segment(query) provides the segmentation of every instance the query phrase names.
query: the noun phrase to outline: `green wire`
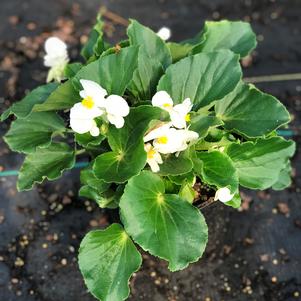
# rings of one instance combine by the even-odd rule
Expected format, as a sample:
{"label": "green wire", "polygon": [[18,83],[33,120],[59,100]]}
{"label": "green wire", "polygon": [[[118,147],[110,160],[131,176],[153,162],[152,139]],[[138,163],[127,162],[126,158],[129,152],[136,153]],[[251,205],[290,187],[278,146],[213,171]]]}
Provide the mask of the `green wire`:
{"label": "green wire", "polygon": [[[18,176],[19,172],[18,170],[6,170],[8,171],[4,171],[0,172],[0,177],[14,176]],[[83,168],[88,166],[89,163],[87,162],[78,162],[74,165],[73,169],[79,168]]]}

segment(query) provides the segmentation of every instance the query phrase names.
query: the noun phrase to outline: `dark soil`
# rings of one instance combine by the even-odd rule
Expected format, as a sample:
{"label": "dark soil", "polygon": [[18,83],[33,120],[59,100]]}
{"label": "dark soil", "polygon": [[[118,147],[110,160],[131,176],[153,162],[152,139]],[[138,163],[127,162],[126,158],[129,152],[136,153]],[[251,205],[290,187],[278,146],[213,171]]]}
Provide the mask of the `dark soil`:
{"label": "dark soil", "polygon": [[[26,91],[42,83],[47,75],[42,63],[42,45],[45,38],[52,33],[61,36],[71,47],[72,58],[78,58],[80,48],[79,41],[84,41],[100,5],[106,6],[110,10],[125,18],[132,17],[157,30],[164,25],[171,27],[174,40],[188,39],[199,31],[205,19],[242,19],[250,21],[258,36],[259,45],[251,60],[244,63],[246,76],[301,72],[301,2],[297,0],[197,0],[123,1],[119,0],[89,1],[54,0],[50,1],[32,0],[2,0],[0,7],[0,94],[1,110],[7,108],[10,103],[21,98]],[[294,159],[295,176],[292,187],[282,192],[243,192],[243,205],[241,210],[233,210],[220,204],[215,204],[203,210],[210,228],[210,240],[205,257],[182,272],[170,273],[164,263],[145,253],[143,266],[131,282],[131,301],[143,300],[148,301],[196,301],[248,300],[265,301],[301,300],[301,155],[299,151]],[[77,249],[84,234],[93,228],[105,228],[112,220],[112,213],[97,208],[93,202],[77,198],[79,170],[66,173],[61,180],[45,184],[30,192],[18,193],[15,188],[16,177],[0,178],[0,301],[88,301],[93,299],[86,290],[77,266]],[[295,118],[290,127],[298,131],[295,140],[300,144],[301,82],[289,82],[258,84],[260,88],[275,95],[285,103]],[[1,139],[0,152],[0,169],[18,169],[22,162],[22,156],[10,152]],[[107,18],[106,32],[110,41],[115,42],[124,36],[124,26]],[[1,125],[1,135],[8,129],[9,121]]]}

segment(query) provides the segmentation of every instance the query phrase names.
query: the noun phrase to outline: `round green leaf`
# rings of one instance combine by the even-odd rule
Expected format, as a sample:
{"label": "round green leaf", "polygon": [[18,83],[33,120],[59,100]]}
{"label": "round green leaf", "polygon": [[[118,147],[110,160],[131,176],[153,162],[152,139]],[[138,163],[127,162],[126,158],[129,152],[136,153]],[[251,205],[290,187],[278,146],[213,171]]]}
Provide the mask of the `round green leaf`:
{"label": "round green leaf", "polygon": [[52,92],[46,100],[46,101],[41,104],[37,104],[33,107],[33,111],[35,112],[50,111],[54,111],[68,109],[72,107],[73,105],[81,100],[78,90],[74,88],[70,79],[59,86]]}
{"label": "round green leaf", "polygon": [[27,116],[31,113],[33,108],[36,104],[40,104],[44,102],[49,96],[53,91],[57,89],[58,85],[57,83],[48,83],[50,84],[43,85],[33,90],[20,101],[14,104],[1,115],[1,121],[4,121],[6,119],[12,114],[16,115],[19,118],[24,118]]}
{"label": "round green leaf", "polygon": [[260,91],[253,86],[245,84],[241,82],[236,88],[235,90],[216,103],[215,108],[216,114],[224,123],[224,127],[228,130],[235,131],[248,137],[256,137],[266,135],[290,121],[290,115],[282,103],[274,97]]}
{"label": "round green leaf", "polygon": [[81,134],[75,133],[75,141],[80,145],[85,148],[88,148],[100,145],[101,143],[105,138],[106,137],[100,134],[96,137],[93,136],[89,133]]}
{"label": "round green leaf", "polygon": [[167,46],[163,40],[154,32],[150,29],[144,26],[135,20],[131,20],[131,23],[128,28],[127,33],[129,37],[130,44],[133,45],[143,46],[145,51],[149,58],[154,59],[161,63],[164,68],[171,64],[172,60],[170,52]]}
{"label": "round green leaf", "polygon": [[34,152],[38,146],[41,147],[47,147],[51,143],[53,134],[62,133],[65,129],[65,127],[63,119],[55,113],[51,112],[41,112],[39,113],[32,113],[27,117],[23,119],[16,119],[12,124],[10,129],[4,137],[5,142],[8,144],[11,150],[19,152],[28,153]]}
{"label": "round green leaf", "polygon": [[70,148],[67,144],[63,143],[52,143],[49,147],[45,148],[37,148],[36,152],[27,155],[23,164],[20,170],[18,182],[17,187],[19,191],[29,190],[33,187],[34,183],[41,183],[46,178],[49,180],[54,180],[60,177],[63,171],[67,169],[71,169],[75,163],[75,157],[74,150]]}
{"label": "round green leaf", "polygon": [[292,157],[295,151],[295,143],[290,140],[288,141],[280,137],[274,137],[267,139],[259,139],[254,142],[248,142],[240,144],[232,143],[227,149],[227,153],[231,158],[238,173],[240,185],[253,189],[266,189],[272,186],[279,178],[279,174],[286,166],[288,158]]}
{"label": "round green leaf", "polygon": [[142,257],[131,240],[123,229],[119,224],[113,224],[104,230],[90,231],[84,238],[81,243],[79,253],[79,266],[85,282],[90,292],[98,299],[102,301],[121,301],[126,299],[129,294],[129,279],[134,272],[138,270],[142,262]]}
{"label": "round green leaf", "polygon": [[233,194],[235,192],[238,190],[238,176],[235,168],[229,156],[219,151],[213,151],[209,152],[197,152],[196,154],[198,162],[194,162],[196,163],[194,167],[199,177],[207,184],[217,186],[215,187],[220,188],[228,186]]}
{"label": "round green leaf", "polygon": [[139,46],[132,46],[130,47],[122,48],[119,52],[104,56],[82,68],[76,75],[73,80],[74,84],[80,88],[81,86],[78,80],[82,79],[91,80],[100,84],[103,88],[107,90],[108,94],[123,95],[126,88],[132,79],[133,78],[133,74],[137,67],[137,62]]}
{"label": "round green leaf", "polygon": [[146,163],[146,153],[144,150],[144,146],[143,137],[148,128],[150,122],[155,119],[159,119],[166,114],[159,108],[146,105],[133,108],[131,108],[130,113],[125,120],[125,124],[122,129],[118,129],[114,126],[110,126],[108,133],[108,141],[112,151],[102,154],[96,158],[93,168],[96,176],[101,179],[107,182],[123,183],[133,176],[139,173]]}
{"label": "round green leaf", "polygon": [[188,150],[184,152],[181,152],[178,157],[174,154],[169,154],[163,158],[163,164],[160,164],[160,169],[159,174],[164,176],[169,175],[178,175],[185,174],[192,170],[193,166],[192,160],[190,158],[190,151]]}
{"label": "round green leaf", "polygon": [[292,167],[290,161],[288,161],[285,167],[280,171],[279,176],[276,182],[273,184],[272,189],[278,191],[278,190],[282,190],[290,186],[292,182],[291,175],[292,177]]}
{"label": "round green leaf", "polygon": [[157,88],[158,91],[164,90],[168,92],[176,103],[182,103],[185,98],[190,98],[194,105],[195,110],[208,105],[217,100],[222,98],[233,90],[241,78],[241,68],[239,62],[239,56],[228,50],[221,50],[221,51],[209,53],[202,53],[187,57],[172,65],[166,70],[166,74],[161,78]]}
{"label": "round green leaf", "polygon": [[159,176],[147,171],[143,171],[138,175],[130,179],[126,187],[123,195],[120,201],[121,217],[126,230],[141,247],[152,254],[168,261],[170,270],[175,271],[183,269],[190,263],[197,261],[203,254],[207,242],[208,234],[207,226],[204,218],[200,211],[185,200],[181,199],[178,195],[170,194],[165,194],[165,190],[164,183]]}
{"label": "round green leaf", "polygon": [[239,55],[243,57],[247,56],[257,45],[256,38],[256,34],[252,30],[250,24],[246,22],[236,21],[231,21],[223,20],[218,22],[210,21],[206,21],[205,26],[200,36],[200,43],[191,51],[194,53],[207,52],[211,52],[215,50],[224,49],[228,49]]}
{"label": "round green leaf", "polygon": [[133,79],[127,89],[135,99],[135,101],[141,100],[139,101],[147,100],[151,99],[155,93],[158,82],[163,73],[163,69],[162,65],[158,60],[150,58],[144,49],[144,47],[139,48],[138,61],[138,67],[134,73]]}

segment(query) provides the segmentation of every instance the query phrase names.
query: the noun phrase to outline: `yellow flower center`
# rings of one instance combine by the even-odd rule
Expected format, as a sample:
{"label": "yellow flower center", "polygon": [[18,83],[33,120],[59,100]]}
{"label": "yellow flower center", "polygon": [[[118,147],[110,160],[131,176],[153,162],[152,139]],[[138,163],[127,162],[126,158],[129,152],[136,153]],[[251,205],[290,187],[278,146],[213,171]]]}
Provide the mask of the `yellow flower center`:
{"label": "yellow flower center", "polygon": [[157,141],[159,144],[167,144],[168,140],[167,136],[162,136],[158,138]]}
{"label": "yellow flower center", "polygon": [[82,104],[85,108],[90,109],[92,109],[94,105],[94,101],[92,97],[90,96],[88,96],[82,100]]}
{"label": "yellow flower center", "polygon": [[156,151],[154,149],[150,149],[147,153],[147,158],[149,159],[153,159],[155,154],[156,154]]}
{"label": "yellow flower center", "polygon": [[173,106],[172,105],[168,103],[164,103],[163,106],[164,108],[169,109]]}
{"label": "yellow flower center", "polygon": [[191,120],[191,118],[190,114],[186,114],[185,119],[186,122],[190,122]]}

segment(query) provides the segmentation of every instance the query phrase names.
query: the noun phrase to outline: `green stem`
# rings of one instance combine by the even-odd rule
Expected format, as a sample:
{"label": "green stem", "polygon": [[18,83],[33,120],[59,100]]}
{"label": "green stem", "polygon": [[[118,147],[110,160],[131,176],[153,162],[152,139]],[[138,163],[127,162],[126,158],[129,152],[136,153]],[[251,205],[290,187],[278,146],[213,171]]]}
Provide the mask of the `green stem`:
{"label": "green stem", "polygon": [[75,153],[75,155],[80,155],[86,152],[86,150],[84,149],[80,149],[79,151],[78,149]]}

